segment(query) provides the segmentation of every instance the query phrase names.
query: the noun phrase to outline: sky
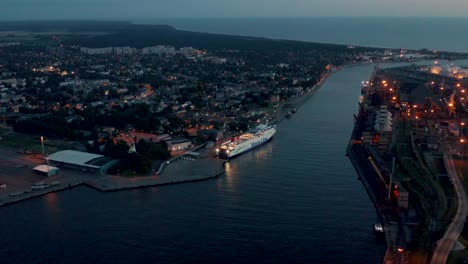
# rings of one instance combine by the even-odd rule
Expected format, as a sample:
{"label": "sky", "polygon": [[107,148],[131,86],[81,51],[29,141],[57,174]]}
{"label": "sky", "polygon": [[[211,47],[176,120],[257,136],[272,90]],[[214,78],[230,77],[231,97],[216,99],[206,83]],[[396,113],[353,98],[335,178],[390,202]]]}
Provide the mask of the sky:
{"label": "sky", "polygon": [[0,0],[0,20],[71,19],[118,19],[122,20],[164,18],[247,17],[343,17],[368,16],[377,17],[381,16],[454,17],[463,17],[468,18],[468,0],[228,0],[83,0]]}

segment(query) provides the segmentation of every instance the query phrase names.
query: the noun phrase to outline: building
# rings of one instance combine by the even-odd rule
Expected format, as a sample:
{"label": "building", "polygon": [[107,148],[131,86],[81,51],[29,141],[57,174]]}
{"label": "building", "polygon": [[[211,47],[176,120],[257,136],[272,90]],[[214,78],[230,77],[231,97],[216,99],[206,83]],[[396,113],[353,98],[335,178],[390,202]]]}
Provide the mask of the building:
{"label": "building", "polygon": [[173,139],[165,140],[168,146],[168,150],[171,151],[189,150],[192,146],[192,142],[189,140],[184,138],[180,138],[178,139]]}
{"label": "building", "polygon": [[55,167],[47,165],[39,165],[33,168],[34,173],[44,176],[52,176],[57,174],[59,170],[57,167]]}
{"label": "building", "polygon": [[95,154],[84,152],[77,151],[73,150],[66,150],[64,151],[60,151],[48,156],[47,158],[50,164],[52,164],[58,167],[65,167],[74,169],[78,169],[82,171],[96,172],[103,166],[111,161],[111,159],[102,155]]}

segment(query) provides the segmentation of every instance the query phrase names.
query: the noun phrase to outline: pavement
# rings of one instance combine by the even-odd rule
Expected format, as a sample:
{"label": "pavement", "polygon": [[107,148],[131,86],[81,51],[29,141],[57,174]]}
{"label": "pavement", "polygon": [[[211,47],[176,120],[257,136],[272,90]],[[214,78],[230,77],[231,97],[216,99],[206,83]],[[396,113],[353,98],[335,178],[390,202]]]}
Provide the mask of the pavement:
{"label": "pavement", "polygon": [[101,191],[112,191],[144,187],[170,184],[204,180],[218,176],[224,173],[223,161],[218,159],[210,159],[196,159],[192,160],[178,159],[168,164],[160,175],[130,178],[117,176],[105,176],[86,181],[85,184]]}
{"label": "pavement", "polygon": [[[16,202],[69,188],[80,185],[87,185],[101,191],[112,191],[151,186],[203,180],[215,177],[224,173],[223,160],[207,157],[199,159],[175,159],[166,165],[164,171],[158,175],[128,178],[97,173],[82,172],[78,170],[64,168],[60,168],[59,173],[53,176],[47,177],[35,174],[31,169],[40,164],[45,164],[42,155],[30,155],[16,152],[15,150],[6,148],[0,148],[0,185],[4,185],[6,188],[0,188],[0,206]],[[40,190],[32,189],[32,186],[39,183],[50,186]],[[203,148],[202,152],[208,151]]]}

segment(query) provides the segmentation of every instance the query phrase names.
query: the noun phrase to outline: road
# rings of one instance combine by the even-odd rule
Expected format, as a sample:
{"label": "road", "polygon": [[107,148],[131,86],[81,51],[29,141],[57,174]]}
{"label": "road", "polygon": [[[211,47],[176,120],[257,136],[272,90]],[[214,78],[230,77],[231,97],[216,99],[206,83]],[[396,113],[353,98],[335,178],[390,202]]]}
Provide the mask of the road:
{"label": "road", "polygon": [[447,170],[449,176],[453,184],[455,191],[457,195],[457,211],[443,237],[437,242],[437,246],[434,252],[431,260],[431,264],[445,264],[455,241],[457,240],[460,234],[463,229],[467,212],[467,199],[466,194],[464,190],[463,185],[457,172],[453,161],[452,156],[448,151],[444,151],[444,160]]}

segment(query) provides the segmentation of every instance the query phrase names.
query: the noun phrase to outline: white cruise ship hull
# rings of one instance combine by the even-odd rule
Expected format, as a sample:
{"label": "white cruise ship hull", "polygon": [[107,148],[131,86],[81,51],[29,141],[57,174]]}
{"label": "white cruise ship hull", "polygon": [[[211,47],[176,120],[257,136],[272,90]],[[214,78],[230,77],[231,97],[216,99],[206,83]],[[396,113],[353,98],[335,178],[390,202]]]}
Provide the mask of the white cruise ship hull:
{"label": "white cruise ship hull", "polygon": [[273,127],[269,129],[263,132],[263,133],[260,137],[256,137],[247,141],[243,142],[239,144],[233,149],[220,149],[219,154],[219,158],[227,159],[231,159],[245,153],[258,147],[261,146],[271,140],[276,132],[276,129],[277,128]]}

